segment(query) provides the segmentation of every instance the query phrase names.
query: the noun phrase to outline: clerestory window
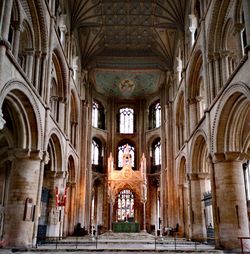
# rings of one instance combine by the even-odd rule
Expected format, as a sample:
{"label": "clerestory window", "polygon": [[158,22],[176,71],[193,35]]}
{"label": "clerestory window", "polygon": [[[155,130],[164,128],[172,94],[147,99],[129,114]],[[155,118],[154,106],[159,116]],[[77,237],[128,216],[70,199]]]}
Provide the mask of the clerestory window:
{"label": "clerestory window", "polygon": [[157,128],[161,126],[161,106],[160,101],[158,101],[154,103],[150,106],[149,111],[149,129]]}
{"label": "clerestory window", "polygon": [[91,158],[92,166],[92,170],[102,173],[103,171],[103,147],[101,141],[97,138],[93,138],[92,141],[92,149]]}
{"label": "clerestory window", "polygon": [[134,131],[134,110],[131,108],[121,108],[119,112],[119,132],[121,133],[128,134],[132,134]]}
{"label": "clerestory window", "polygon": [[101,129],[105,129],[105,120],[104,107],[99,102],[95,101],[94,101],[92,105],[92,125],[93,127]]}

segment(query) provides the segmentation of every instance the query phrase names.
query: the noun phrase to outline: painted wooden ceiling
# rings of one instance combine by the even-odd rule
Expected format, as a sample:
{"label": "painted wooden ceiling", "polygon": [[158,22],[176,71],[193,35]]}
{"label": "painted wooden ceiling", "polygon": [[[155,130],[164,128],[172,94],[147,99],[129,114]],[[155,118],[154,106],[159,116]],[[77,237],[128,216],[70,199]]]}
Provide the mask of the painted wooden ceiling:
{"label": "painted wooden ceiling", "polygon": [[108,72],[114,69],[125,70],[128,74],[129,70],[140,69],[155,69],[164,71],[173,69],[174,56],[178,37],[184,26],[184,21],[186,0],[71,0],[69,3],[71,18],[71,29],[78,32],[79,42],[81,53],[81,60],[83,68],[92,69],[100,68]]}

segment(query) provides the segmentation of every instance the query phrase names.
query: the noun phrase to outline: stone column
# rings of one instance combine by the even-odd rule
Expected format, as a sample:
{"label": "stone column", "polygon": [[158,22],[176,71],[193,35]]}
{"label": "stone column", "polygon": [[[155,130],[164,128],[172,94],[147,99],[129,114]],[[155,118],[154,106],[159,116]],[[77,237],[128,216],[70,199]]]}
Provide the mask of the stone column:
{"label": "stone column", "polygon": [[223,68],[222,75],[222,79],[223,85],[226,83],[229,77],[229,58],[228,60],[229,51],[224,51],[222,54],[222,64]]}
{"label": "stone column", "polygon": [[35,64],[34,71],[33,84],[37,91],[39,92],[39,75],[40,67],[41,55],[41,51],[36,51],[35,54]]}
{"label": "stone column", "polygon": [[[5,218],[6,218],[5,231],[4,238],[8,246],[16,246],[20,247],[22,246],[31,247],[32,245],[33,229],[34,225],[33,218],[34,206],[37,201],[37,194],[39,182],[39,177],[40,165],[42,157],[39,151],[33,152],[30,154],[26,149],[21,151],[15,152],[12,166],[11,170],[9,192],[8,201]],[[30,203],[27,203],[29,198]]]}
{"label": "stone column", "polygon": [[18,58],[19,49],[20,37],[21,31],[21,27],[19,23],[20,22],[16,22],[12,25],[14,25],[14,31],[13,46],[12,50],[13,54],[16,59]]}
{"label": "stone column", "polygon": [[45,100],[47,92],[46,89],[50,90],[49,89],[50,85],[50,80],[48,80],[49,84],[48,86],[43,85],[45,84],[46,70],[46,59],[47,55],[46,53],[42,53],[41,56],[41,60],[40,67],[41,65],[40,72],[40,79],[38,80],[39,84],[39,90],[38,88],[39,93],[43,99],[44,100]]}
{"label": "stone column", "polygon": [[11,14],[13,2],[13,0],[5,0],[4,3],[3,8],[4,6],[3,16],[2,20],[1,33],[3,40],[8,40],[9,26],[10,26]]}
{"label": "stone column", "polygon": [[26,55],[26,62],[25,71],[29,80],[32,81],[33,69],[33,63],[34,53],[34,49],[28,49],[25,51]]}
{"label": "stone column", "polygon": [[64,98],[60,97],[59,96],[58,103],[58,122],[59,126],[63,129],[61,130],[65,130],[65,125],[64,127],[65,121],[64,123],[65,115],[65,103],[66,105]]}
{"label": "stone column", "polygon": [[191,238],[194,240],[199,241],[204,241],[204,238],[206,238],[206,232],[205,221],[202,202],[203,196],[202,194],[205,192],[205,182],[208,175],[207,173],[189,173],[189,178],[191,186],[190,195],[191,193],[191,220],[192,234]]}
{"label": "stone column", "polygon": [[233,152],[227,153],[215,154],[213,158],[214,168],[215,186],[217,206],[215,210],[216,210],[217,214],[217,219],[216,223],[218,227],[218,235],[214,236],[219,239],[219,243],[221,248],[228,249],[236,249],[240,247],[238,237],[242,236],[249,237],[249,223],[248,219],[244,179],[243,173],[242,162],[243,157],[240,153]]}
{"label": "stone column", "polygon": [[190,123],[189,121],[190,127],[190,132],[191,134],[194,130],[196,126],[197,122],[197,116],[198,118],[197,111],[197,100],[194,98],[190,98],[189,100],[188,98],[189,112],[190,117],[189,119]]}
{"label": "stone column", "polygon": [[213,56],[209,55],[211,56],[208,56],[208,68],[209,80],[210,96],[209,101],[213,101],[213,100],[215,97],[215,92],[214,75],[214,70],[213,66],[214,66]]}
{"label": "stone column", "polygon": [[114,205],[113,201],[110,201],[110,217],[109,215],[110,219],[109,231],[112,232],[112,225],[113,211],[113,205]]}
{"label": "stone column", "polygon": [[219,90],[220,90],[221,86],[220,69],[220,55],[219,53],[215,53],[214,56],[214,73],[215,81],[214,79],[215,92],[215,96],[217,95]]}
{"label": "stone column", "polygon": [[190,231],[190,215],[189,211],[190,203],[188,189],[188,184],[186,183],[184,183],[182,187],[183,203],[183,216],[184,224],[183,222],[184,230],[184,236],[188,239],[190,239],[190,234],[189,229]]}

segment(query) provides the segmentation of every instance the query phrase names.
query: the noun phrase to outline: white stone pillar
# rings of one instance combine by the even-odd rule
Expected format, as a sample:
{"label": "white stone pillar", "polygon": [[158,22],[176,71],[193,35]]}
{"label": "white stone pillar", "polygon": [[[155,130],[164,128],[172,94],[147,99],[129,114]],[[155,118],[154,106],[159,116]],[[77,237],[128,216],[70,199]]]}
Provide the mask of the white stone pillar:
{"label": "white stone pillar", "polygon": [[29,80],[32,81],[33,71],[33,63],[34,53],[34,49],[27,49],[26,52],[27,57],[26,60],[26,64],[25,71]]}
{"label": "white stone pillar", "polygon": [[14,34],[12,50],[13,54],[16,59],[18,58],[19,48],[20,40],[21,28],[19,23],[15,23],[14,26]]}
{"label": "white stone pillar", "polygon": [[110,221],[109,230],[111,233],[112,229],[112,225],[113,211],[113,205],[114,205],[112,201],[110,201]]}
{"label": "white stone pillar", "polygon": [[36,51],[35,54],[35,58],[34,73],[33,84],[37,91],[39,92],[39,75],[40,67],[41,55],[41,51]]}
{"label": "white stone pillar", "polygon": [[[20,247],[22,246],[31,247],[34,227],[33,214],[37,200],[37,194],[39,182],[39,177],[40,165],[42,157],[39,152],[33,152],[30,157],[28,151],[25,150],[14,153],[15,158],[12,164],[8,200],[5,217],[6,220],[4,238],[8,246],[16,246]],[[27,199],[30,199],[31,202],[27,205]]]}
{"label": "white stone pillar", "polygon": [[222,55],[222,64],[223,68],[222,73],[222,80],[224,86],[227,81],[229,77],[229,61],[228,56],[229,52],[228,51],[224,51]]}
{"label": "white stone pillar", "polygon": [[203,196],[202,194],[205,192],[205,182],[208,175],[207,173],[190,173],[189,176],[191,187],[191,218],[192,230],[192,234],[191,238],[194,240],[199,241],[203,241],[206,237],[206,230],[205,221],[202,202]]}
{"label": "white stone pillar", "polygon": [[10,24],[11,16],[13,1],[14,0],[5,0],[3,6],[4,9],[3,13],[3,17],[1,21],[2,21],[1,28],[1,35],[3,39],[7,41],[8,39],[9,28]]}
{"label": "white stone pillar", "polygon": [[39,78],[40,78],[38,82],[39,82],[39,93],[43,99],[44,101],[47,93],[46,89],[50,90],[49,89],[50,85],[48,86],[43,85],[45,84],[46,70],[46,58],[47,54],[46,53],[42,53],[41,58],[41,62],[40,67],[41,65],[40,72]]}
{"label": "white stone pillar", "polygon": [[215,96],[217,95],[219,90],[220,90],[221,86],[220,70],[220,57],[219,53],[215,53],[214,56],[214,67],[215,83],[214,81],[215,89]]}
{"label": "white stone pillar", "polygon": [[238,249],[240,245],[238,237],[242,236],[249,237],[249,223],[248,219],[244,179],[243,173],[241,153],[233,153],[217,154],[213,157],[214,167],[215,186],[217,206],[215,210],[216,210],[217,214],[217,219],[216,223],[218,227],[218,235],[214,236],[219,239],[219,243],[221,248],[228,249]]}
{"label": "white stone pillar", "polygon": [[59,106],[58,110],[59,114],[58,112],[58,122],[59,126],[63,129],[61,130],[65,130],[65,121],[64,123],[65,115],[65,102],[63,98],[61,96],[58,100],[58,108]]}
{"label": "white stone pillar", "polygon": [[189,120],[190,128],[190,132],[191,134],[194,130],[197,124],[197,100],[194,98],[192,98],[188,100],[189,106],[189,116],[190,114]]}
{"label": "white stone pillar", "polygon": [[215,92],[214,75],[214,67],[213,69],[214,62],[213,58],[210,54],[210,56],[208,56],[208,66],[209,82],[209,86],[210,94],[211,98],[209,98],[209,101],[213,101],[213,100],[215,97]]}

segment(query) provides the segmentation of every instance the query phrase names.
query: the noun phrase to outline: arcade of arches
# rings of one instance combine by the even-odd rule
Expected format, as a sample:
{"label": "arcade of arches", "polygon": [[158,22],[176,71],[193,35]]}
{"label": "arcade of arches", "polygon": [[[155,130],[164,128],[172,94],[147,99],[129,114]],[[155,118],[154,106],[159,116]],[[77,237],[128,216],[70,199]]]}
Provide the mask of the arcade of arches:
{"label": "arcade of arches", "polygon": [[39,236],[70,236],[76,234],[76,225],[81,225],[89,235],[94,228],[100,234],[113,229],[122,230],[125,223],[132,225],[131,230],[142,230],[152,234],[167,234],[169,228],[178,225],[178,236],[200,241],[212,236],[216,238],[216,247],[224,249],[239,249],[239,237],[249,237],[250,199],[250,88],[250,0],[139,0],[135,1],[55,0],[1,0],[0,5],[0,239],[3,246],[32,246]]}

